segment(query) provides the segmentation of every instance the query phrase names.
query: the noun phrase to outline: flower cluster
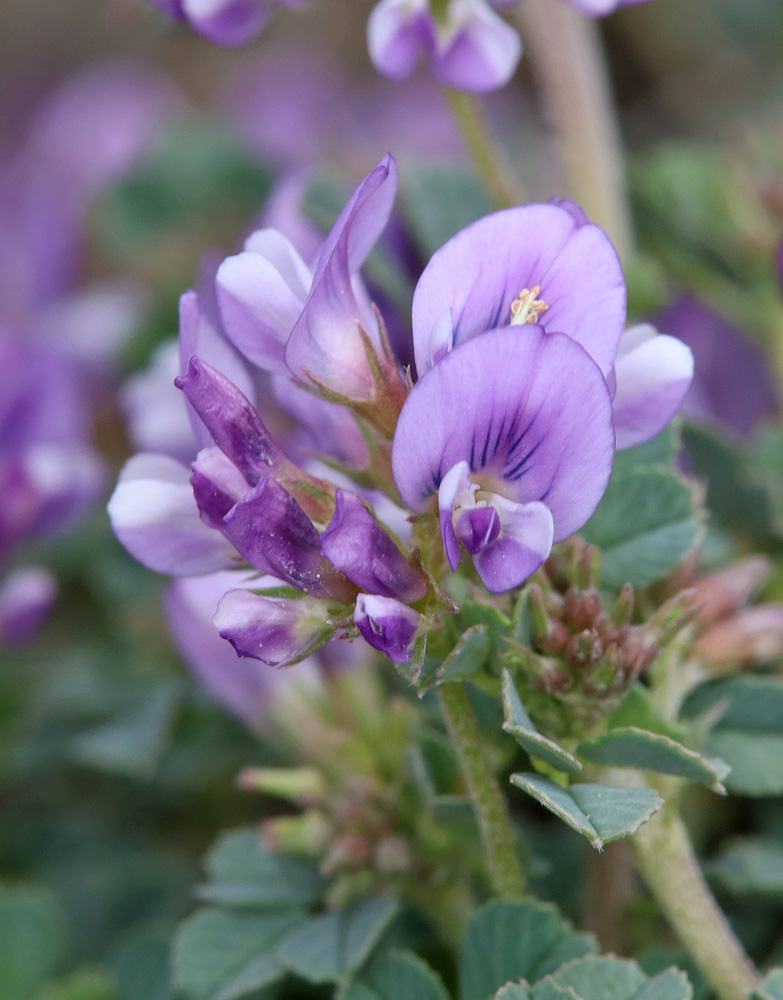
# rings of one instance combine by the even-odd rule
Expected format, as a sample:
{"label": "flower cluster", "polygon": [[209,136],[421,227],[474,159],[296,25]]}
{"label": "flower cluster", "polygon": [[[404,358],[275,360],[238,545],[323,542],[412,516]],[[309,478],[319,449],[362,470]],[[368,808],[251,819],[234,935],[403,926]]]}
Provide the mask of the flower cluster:
{"label": "flower cluster", "polygon": [[[520,0],[380,0],[371,13],[367,30],[369,51],[373,64],[383,74],[394,79],[403,79],[409,75],[423,56],[429,57],[433,77],[439,82],[456,89],[482,93],[502,87],[513,77],[522,52],[522,44],[516,31],[497,14],[494,8],[515,6]],[[262,28],[276,3],[295,8],[305,6],[306,0],[148,0],[175,18],[188,23],[205,38],[219,45],[229,47],[242,45],[254,38]],[[642,0],[564,0],[588,17],[604,17],[620,7],[646,2]]]}
{"label": "flower cluster", "polygon": [[[130,552],[151,568],[183,578],[220,573],[224,589],[214,623],[240,654],[278,667],[304,658],[330,640],[359,637],[397,662],[408,662],[444,613],[454,610],[447,583],[467,555],[487,591],[500,594],[519,586],[547,560],[553,545],[579,530],[596,508],[609,479],[616,447],[628,447],[654,435],[671,419],[690,383],[693,358],[685,345],[648,327],[625,329],[626,293],[620,262],[607,236],[570,203],[515,208],[486,217],[459,233],[435,254],[421,275],[414,295],[411,332],[417,379],[397,362],[380,313],[371,303],[359,271],[390,217],[396,192],[397,166],[389,155],[360,183],[310,266],[280,231],[261,229],[217,269],[215,313],[192,290],[182,298],[180,341],[182,371],[176,383],[187,401],[200,450],[189,469],[165,455],[138,455],[127,464],[109,507],[115,531]],[[307,439],[276,443],[253,402],[271,402],[298,421]]]}

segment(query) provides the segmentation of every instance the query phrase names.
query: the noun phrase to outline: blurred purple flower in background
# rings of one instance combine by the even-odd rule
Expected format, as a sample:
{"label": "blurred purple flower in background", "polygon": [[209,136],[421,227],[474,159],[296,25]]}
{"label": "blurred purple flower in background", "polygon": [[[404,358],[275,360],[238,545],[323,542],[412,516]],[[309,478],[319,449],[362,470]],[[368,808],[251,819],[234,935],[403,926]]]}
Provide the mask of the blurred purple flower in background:
{"label": "blurred purple flower in background", "polygon": [[776,413],[779,403],[769,368],[762,354],[745,333],[705,304],[690,296],[683,296],[655,318],[655,324],[661,330],[678,338],[690,347],[695,359],[695,372],[693,382],[683,401],[682,413],[695,420],[716,424],[740,436],[747,436],[762,420]]}
{"label": "blurred purple flower in background", "polygon": [[148,0],[175,19],[185,21],[196,31],[211,42],[224,47],[236,47],[249,42],[261,31],[274,7],[281,4],[292,8],[303,7],[309,0]]}
{"label": "blurred purple flower in background", "polygon": [[[139,67],[117,64],[91,69],[65,83],[37,108],[22,139],[5,138],[0,168],[0,356],[4,376],[0,388],[0,476],[4,485],[4,503],[0,523],[0,559],[7,560],[22,541],[66,532],[97,502],[104,483],[103,464],[91,442],[92,401],[111,359],[140,320],[143,297],[139,289],[109,281],[82,288],[78,286],[85,260],[87,212],[93,199],[139,160],[175,103],[172,90],[161,78]],[[54,584],[37,573],[14,585],[10,578],[4,593],[15,609],[17,625],[6,625],[8,611],[0,611],[4,634],[29,638],[53,601]]]}

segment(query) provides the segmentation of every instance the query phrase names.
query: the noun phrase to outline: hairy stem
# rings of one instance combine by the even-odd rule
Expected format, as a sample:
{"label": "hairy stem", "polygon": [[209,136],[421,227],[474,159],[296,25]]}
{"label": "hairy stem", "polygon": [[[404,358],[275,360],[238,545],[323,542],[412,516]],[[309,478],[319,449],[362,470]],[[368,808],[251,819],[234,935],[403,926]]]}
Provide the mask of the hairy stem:
{"label": "hairy stem", "polygon": [[494,143],[488,126],[485,120],[478,100],[474,95],[446,88],[445,95],[468,152],[476,174],[495,203],[497,208],[505,208],[519,203],[521,199],[515,191],[504,156]]}
{"label": "hairy stem", "polygon": [[441,706],[451,740],[457,751],[478,819],[486,854],[488,868],[494,889],[498,897],[506,899],[518,898],[524,894],[525,886],[524,877],[516,849],[513,830],[506,801],[486,757],[484,741],[464,686],[458,683],[449,683],[438,688]]}
{"label": "hairy stem", "polygon": [[680,818],[675,802],[668,802],[661,811],[637,831],[631,841],[638,865],[647,884],[669,922],[721,1000],[744,1000],[759,981],[759,976],[705,883],[686,829]]}
{"label": "hairy stem", "polygon": [[518,8],[526,49],[537,78],[545,113],[558,136],[567,194],[583,207],[591,219],[607,231],[624,260],[632,249],[632,227],[626,189],[624,156],[611,87],[597,24],[567,4],[550,0],[526,0]]}

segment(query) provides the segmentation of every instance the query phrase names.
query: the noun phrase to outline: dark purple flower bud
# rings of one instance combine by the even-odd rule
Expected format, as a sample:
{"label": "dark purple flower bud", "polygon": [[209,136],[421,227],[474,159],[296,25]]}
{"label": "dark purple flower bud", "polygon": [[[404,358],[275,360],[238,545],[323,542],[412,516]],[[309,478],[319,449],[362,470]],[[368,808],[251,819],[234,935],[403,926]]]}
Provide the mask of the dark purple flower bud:
{"label": "dark purple flower bud", "polygon": [[327,610],[321,602],[309,599],[285,599],[268,597],[240,589],[229,591],[220,601],[213,621],[221,636],[231,643],[239,656],[255,658],[275,667],[291,664],[307,656],[332,634],[334,629],[326,624]]}
{"label": "dark purple flower bud", "polygon": [[427,591],[427,582],[423,574],[404,556],[391,537],[378,523],[364,502],[354,493],[339,488],[336,495],[335,513],[321,540],[321,550],[336,568],[340,570],[360,588],[376,595],[396,598],[407,603],[412,603],[424,597]]}
{"label": "dark purple flower bud", "polygon": [[360,594],[357,599],[354,615],[354,621],[365,641],[374,648],[382,652],[395,662],[402,663],[407,662],[412,658],[416,634],[422,620],[420,615],[412,609],[392,598],[366,594]]}
{"label": "dark purple flower bud", "polygon": [[241,555],[253,565],[298,589],[316,596],[352,601],[357,589],[321,555],[319,533],[303,510],[290,494],[275,480],[263,479],[224,518],[225,531]]}
{"label": "dark purple flower bud", "polygon": [[277,469],[285,460],[257,413],[246,397],[222,374],[198,357],[192,357],[187,375],[176,378],[175,383],[183,392],[209,431],[218,447],[229,458],[250,484],[254,485]]}

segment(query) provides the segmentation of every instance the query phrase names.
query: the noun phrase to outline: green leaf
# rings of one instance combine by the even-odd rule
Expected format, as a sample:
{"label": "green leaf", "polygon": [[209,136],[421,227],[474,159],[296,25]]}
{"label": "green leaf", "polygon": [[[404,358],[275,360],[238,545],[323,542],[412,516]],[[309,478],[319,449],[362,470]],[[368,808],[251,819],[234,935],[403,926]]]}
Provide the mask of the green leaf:
{"label": "green leaf", "polygon": [[702,685],[689,696],[683,707],[683,715],[687,717],[699,716],[726,704],[707,740],[706,750],[710,755],[721,758],[732,768],[725,781],[728,789],[737,794],[752,796],[776,795],[783,791],[783,679],[746,676],[711,682]]}
{"label": "green leaf", "polygon": [[601,502],[581,533],[586,541],[602,549],[602,585],[618,590],[627,581],[637,587],[644,587],[666,575],[688,555],[701,531],[701,522],[691,486],[673,471],[656,466],[639,468],[613,476]]}
{"label": "green leaf", "polygon": [[99,968],[86,968],[78,970],[64,978],[46,985],[41,992],[36,993],[35,1000],[117,1000],[117,990],[113,979],[108,973]]}
{"label": "green leaf", "polygon": [[274,951],[259,956],[243,967],[238,974],[225,983],[216,996],[214,1000],[238,1000],[265,988],[273,984],[285,974],[286,970],[285,966]]}
{"label": "green leaf", "polygon": [[727,766],[721,761],[706,758],[667,736],[632,727],[613,729],[604,734],[583,742],[575,749],[578,755],[592,762],[623,768],[633,768],[682,777],[688,780],[705,784],[721,794],[725,794],[725,789],[721,782],[728,772]]}
{"label": "green leaf", "polygon": [[492,212],[494,207],[488,195],[473,174],[463,167],[419,165],[405,164],[401,177],[401,199],[402,211],[420,250],[426,259],[460,230],[480,218]]}
{"label": "green leaf", "polygon": [[355,982],[341,996],[340,1000],[449,1000],[448,994],[440,978],[431,967],[411,952],[391,952],[374,960]]}
{"label": "green leaf", "polygon": [[452,651],[443,662],[437,673],[437,683],[443,683],[472,677],[482,669],[487,661],[492,648],[492,644],[487,626],[483,624],[477,624],[466,630],[462,635]]}
{"label": "green leaf", "polygon": [[553,741],[546,738],[537,731],[524,707],[509,671],[504,668],[503,675],[503,699],[505,718],[503,726],[504,731],[514,736],[520,745],[534,758],[539,758],[557,769],[576,775],[582,771],[582,765],[576,758]]}
{"label": "green leaf", "polygon": [[46,889],[30,886],[0,886],[0,978],[3,1000],[29,1000],[55,968],[62,956],[65,933],[63,916],[55,898]]}
{"label": "green leaf", "polygon": [[81,734],[72,741],[71,756],[79,762],[101,770],[122,773],[140,779],[151,778],[168,744],[175,715],[181,701],[182,687],[178,684],[163,684],[131,710],[112,721]]}
{"label": "green leaf", "polygon": [[636,962],[605,956],[588,956],[568,963],[551,977],[558,986],[571,988],[580,1000],[691,1000],[692,990],[685,974],[674,968],[668,969],[652,979],[647,978]]}
{"label": "green leaf", "polygon": [[307,907],[317,902],[322,897],[326,884],[316,865],[306,861],[267,851],[263,847],[257,830],[248,827],[226,833],[215,843],[204,864],[211,881],[198,889],[200,899],[229,906],[254,907]]}
{"label": "green leaf", "polygon": [[313,983],[339,982],[357,970],[367,959],[371,951],[398,912],[398,904],[393,900],[385,898],[366,899],[350,909],[330,912],[310,919],[284,939],[277,948],[277,956],[290,971]]}
{"label": "green leaf", "polygon": [[192,1000],[215,1000],[222,990],[249,964],[272,950],[281,938],[302,922],[302,914],[290,911],[255,913],[233,912],[215,909],[204,909],[191,916],[180,928],[175,939],[173,955],[174,982],[176,989]]}
{"label": "green leaf", "polygon": [[510,779],[513,784],[529,794],[570,826],[589,840],[599,850],[607,843],[632,834],[663,805],[663,799],[651,788],[621,788],[609,785],[589,784],[576,784],[567,789],[539,775],[527,774],[513,774]]}
{"label": "green leaf", "polygon": [[169,936],[162,933],[153,931],[140,934],[124,942],[115,951],[113,957],[113,966],[118,985],[118,1000],[171,1000],[173,993],[172,979],[170,966],[171,950]]}
{"label": "green leaf", "polygon": [[630,689],[626,697],[614,712],[609,716],[608,725],[609,730],[630,727],[636,727],[651,732],[665,735],[678,740],[682,735],[679,728],[664,720],[656,714],[649,690],[640,684],[635,684]]}
{"label": "green leaf", "polygon": [[[460,965],[459,1000],[485,1000],[506,984],[522,980],[535,981],[553,971],[569,960],[595,951],[595,942],[591,936],[577,933],[560,916],[553,906],[531,900],[513,902],[493,902],[480,909],[471,919],[465,939]],[[516,1000],[513,996],[503,1000]]]}
{"label": "green leaf", "polygon": [[681,437],[679,421],[675,420],[667,425],[657,436],[648,441],[633,447],[617,452],[615,458],[613,474],[623,474],[642,466],[659,465],[670,466],[673,462],[681,447]]}
{"label": "green leaf", "polygon": [[778,968],[770,971],[762,981],[752,995],[755,1000],[783,1000],[783,969]]}
{"label": "green leaf", "polygon": [[733,841],[730,846],[704,865],[704,869],[710,881],[725,891],[738,895],[747,895],[783,899],[783,846],[778,841],[756,837],[745,837]]}

